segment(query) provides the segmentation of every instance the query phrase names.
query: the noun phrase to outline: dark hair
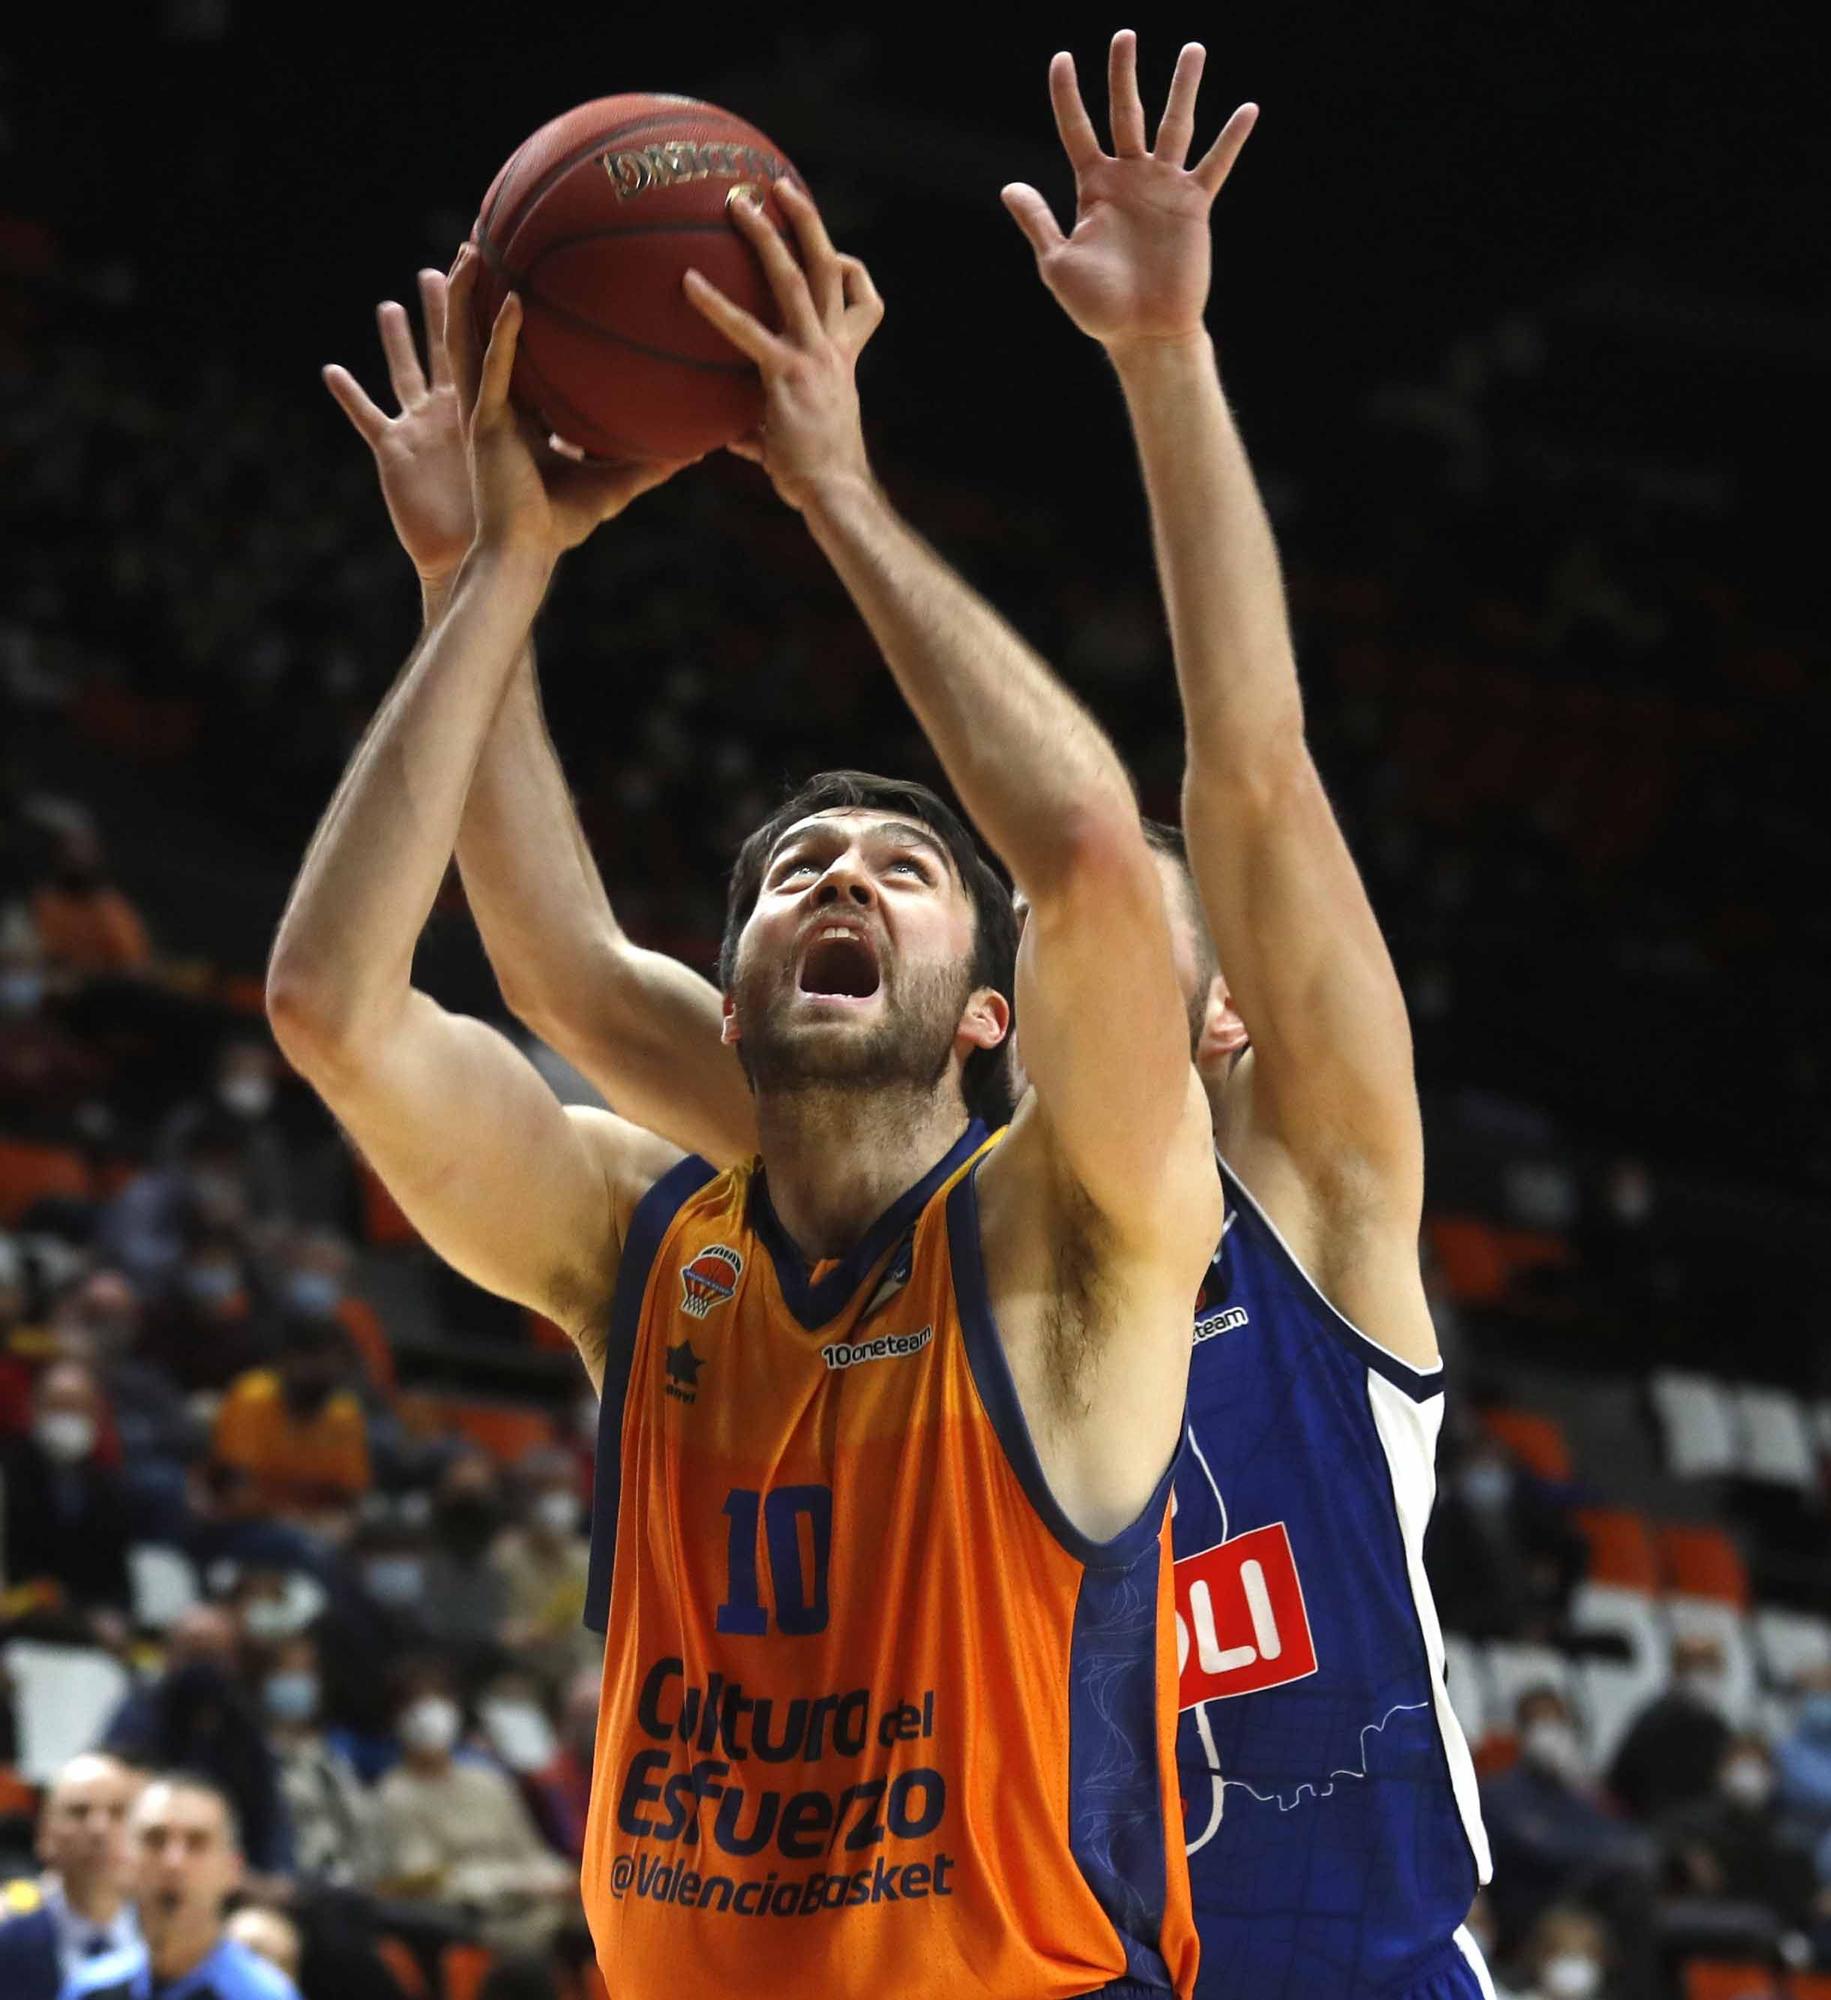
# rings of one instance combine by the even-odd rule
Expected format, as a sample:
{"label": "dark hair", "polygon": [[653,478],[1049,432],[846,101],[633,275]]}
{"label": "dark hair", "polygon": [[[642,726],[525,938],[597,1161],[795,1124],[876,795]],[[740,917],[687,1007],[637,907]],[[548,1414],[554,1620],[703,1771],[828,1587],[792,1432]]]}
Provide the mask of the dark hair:
{"label": "dark hair", "polygon": [[1197,1005],[1205,1010],[1209,986],[1220,970],[1217,950],[1205,915],[1189,858],[1186,837],[1180,827],[1148,818],[1141,818],[1141,824],[1147,846],[1155,853],[1171,860],[1177,868],[1187,911],[1193,927],[1200,988]]}
{"label": "dark hair", "polygon": [[[942,841],[974,909],[975,935],[970,977],[973,988],[992,988],[1014,1005],[1018,930],[1009,886],[986,859],[964,821],[929,787],[855,770],[835,770],[817,774],[789,795],[741,845],[728,884],[726,919],[719,960],[720,984],[730,991],[740,936],[755,907],[769,858],[789,828],[814,814],[839,809],[867,809],[896,814],[920,822]],[[997,1048],[974,1050],[964,1065],[962,1088],[968,1112],[994,1127],[1007,1122],[1012,1110],[1007,1038]]]}
{"label": "dark hair", "polygon": [[147,1779],[148,1785],[162,1784],[172,1789],[204,1794],[216,1801],[223,1814],[228,1843],[237,1853],[245,1852],[240,1810],[231,1793],[218,1778],[195,1768],[179,1766],[154,1770]]}

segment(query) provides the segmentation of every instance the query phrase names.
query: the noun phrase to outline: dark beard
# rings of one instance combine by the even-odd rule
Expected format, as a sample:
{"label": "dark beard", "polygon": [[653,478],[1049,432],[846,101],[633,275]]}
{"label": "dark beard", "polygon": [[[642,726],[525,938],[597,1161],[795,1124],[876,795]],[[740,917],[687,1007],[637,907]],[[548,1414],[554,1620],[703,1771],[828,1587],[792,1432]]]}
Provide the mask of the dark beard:
{"label": "dark beard", "polygon": [[970,967],[931,967],[886,980],[888,1004],[883,1017],[867,1034],[850,1033],[823,1023],[788,1024],[783,1017],[793,1001],[792,989],[758,997],[756,977],[740,978],[733,996],[740,1033],[736,1050],[756,1093],[786,1095],[834,1088],[862,1094],[891,1089],[932,1093],[947,1072],[970,985]]}

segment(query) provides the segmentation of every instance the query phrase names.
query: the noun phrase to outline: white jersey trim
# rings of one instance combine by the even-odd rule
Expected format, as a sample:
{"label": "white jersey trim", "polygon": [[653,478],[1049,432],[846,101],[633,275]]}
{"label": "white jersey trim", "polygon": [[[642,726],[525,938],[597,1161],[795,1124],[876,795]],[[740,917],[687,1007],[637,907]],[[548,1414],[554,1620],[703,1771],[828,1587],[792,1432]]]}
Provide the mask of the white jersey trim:
{"label": "white jersey trim", "polygon": [[1476,1863],[1478,1881],[1485,1885],[1492,1876],[1491,1854],[1481,1815],[1478,1783],[1468,1745],[1448,1698],[1443,1633],[1424,1568],[1423,1542],[1435,1495],[1435,1449],[1444,1409],[1440,1396],[1420,1402],[1370,1368],[1367,1379],[1370,1407],[1385,1456],[1402,1539],[1415,1616],[1426,1646],[1435,1715],[1463,1829]]}

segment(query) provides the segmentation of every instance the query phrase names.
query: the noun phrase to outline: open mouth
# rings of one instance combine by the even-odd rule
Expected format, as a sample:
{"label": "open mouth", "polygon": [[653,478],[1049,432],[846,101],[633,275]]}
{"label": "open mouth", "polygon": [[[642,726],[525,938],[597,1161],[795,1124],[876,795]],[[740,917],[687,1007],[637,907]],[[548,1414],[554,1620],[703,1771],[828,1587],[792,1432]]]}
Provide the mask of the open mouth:
{"label": "open mouth", "polygon": [[875,995],[882,981],[875,948],[863,934],[843,926],[829,926],[815,931],[803,951],[796,985],[802,993],[828,998],[863,1000]]}

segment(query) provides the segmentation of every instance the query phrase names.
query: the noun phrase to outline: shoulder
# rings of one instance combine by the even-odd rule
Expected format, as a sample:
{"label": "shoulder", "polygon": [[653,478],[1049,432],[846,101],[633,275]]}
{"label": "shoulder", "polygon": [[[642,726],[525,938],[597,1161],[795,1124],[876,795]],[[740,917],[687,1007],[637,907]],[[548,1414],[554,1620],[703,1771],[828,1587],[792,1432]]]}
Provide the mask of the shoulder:
{"label": "shoulder", "polygon": [[137,1944],[89,1961],[78,1969],[64,1988],[60,2000],[76,2000],[76,1996],[89,1995],[99,1996],[129,1995],[146,1964],[145,1947]]}
{"label": "shoulder", "polygon": [[236,1940],[226,1938],[219,1949],[228,1989],[224,2000],[301,2000],[298,1990],[283,1972]]}

